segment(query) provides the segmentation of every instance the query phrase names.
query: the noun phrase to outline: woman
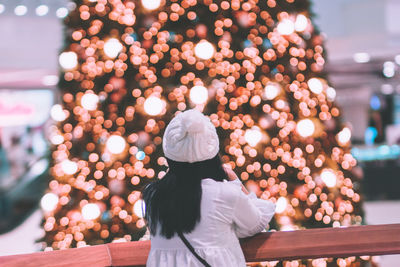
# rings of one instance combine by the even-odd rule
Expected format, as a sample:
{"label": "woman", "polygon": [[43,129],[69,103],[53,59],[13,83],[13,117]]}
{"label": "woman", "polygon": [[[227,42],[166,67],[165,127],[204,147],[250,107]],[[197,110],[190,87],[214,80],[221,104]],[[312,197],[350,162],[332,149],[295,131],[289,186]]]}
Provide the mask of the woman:
{"label": "woman", "polygon": [[189,110],[176,116],[167,127],[163,139],[163,148],[169,167],[167,174],[160,180],[149,185],[145,190],[143,195],[146,206],[145,215],[151,235],[151,249],[146,266],[151,267],[198,267],[202,266],[225,267],[246,266],[245,261],[238,238],[251,236],[264,230],[273,216],[275,209],[275,204],[269,201],[257,199],[254,193],[249,194],[234,172],[228,168],[223,169],[219,156],[219,142],[215,127],[208,118],[196,110]]}

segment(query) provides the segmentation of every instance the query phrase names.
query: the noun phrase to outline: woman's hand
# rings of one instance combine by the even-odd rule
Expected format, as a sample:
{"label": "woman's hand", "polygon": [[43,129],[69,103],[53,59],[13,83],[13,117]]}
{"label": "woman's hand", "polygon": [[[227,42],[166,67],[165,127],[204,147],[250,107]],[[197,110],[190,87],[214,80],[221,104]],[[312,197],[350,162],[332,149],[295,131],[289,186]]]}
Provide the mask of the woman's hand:
{"label": "woman's hand", "polygon": [[[239,180],[239,179],[236,173],[234,172],[229,164],[226,164],[222,166],[227,174],[228,178],[229,181],[233,181],[237,179]],[[247,195],[249,194],[248,190],[245,188],[243,184],[241,184],[241,188],[243,192]]]}
{"label": "woman's hand", "polygon": [[224,164],[223,167],[228,177],[228,178],[229,181],[233,181],[237,179],[239,179],[236,173],[234,172],[229,164]]}

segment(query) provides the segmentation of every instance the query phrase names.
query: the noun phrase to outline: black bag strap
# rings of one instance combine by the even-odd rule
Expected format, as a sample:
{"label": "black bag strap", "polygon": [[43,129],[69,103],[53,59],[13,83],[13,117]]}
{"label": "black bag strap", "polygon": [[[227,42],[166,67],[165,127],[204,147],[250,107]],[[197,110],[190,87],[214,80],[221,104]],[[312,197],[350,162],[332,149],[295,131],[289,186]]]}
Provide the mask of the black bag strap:
{"label": "black bag strap", "polygon": [[193,247],[185,237],[182,232],[178,232],[178,235],[186,246],[195,257],[206,267],[211,267],[211,265],[206,262],[208,261],[204,260],[201,256],[200,257],[194,249]]}

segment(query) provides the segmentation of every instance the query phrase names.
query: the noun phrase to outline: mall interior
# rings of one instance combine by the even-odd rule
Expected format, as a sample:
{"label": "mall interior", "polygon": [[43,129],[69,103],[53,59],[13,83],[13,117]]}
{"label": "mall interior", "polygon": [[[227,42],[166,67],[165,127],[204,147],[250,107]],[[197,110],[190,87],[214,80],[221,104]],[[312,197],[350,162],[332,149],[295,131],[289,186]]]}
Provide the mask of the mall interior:
{"label": "mall interior", "polygon": [[[92,94],[84,105],[81,89],[66,88],[65,84],[76,72],[68,70],[77,67],[66,50],[70,41],[83,46],[83,42],[77,42],[82,31],[74,31],[67,27],[76,27],[76,19],[67,24],[68,18],[79,10],[82,21],[88,22],[84,17],[85,7],[102,3],[109,5],[106,0],[0,0],[0,256],[37,252],[45,249],[50,237],[43,239],[49,229],[49,212],[54,212],[55,207],[70,197],[54,195],[54,186],[62,180],[57,173],[60,168],[72,179],[80,179],[76,167],[81,171],[90,168],[84,166],[77,151],[73,161],[57,163],[60,146],[68,147],[71,142],[57,132],[72,125],[63,123],[68,112],[64,109],[69,96],[82,98],[82,106],[88,110],[101,109],[96,106],[105,94]],[[362,200],[362,224],[387,224],[400,223],[400,0],[312,0],[309,11],[311,24],[320,31],[319,36],[324,48],[324,69],[329,86],[323,93],[339,108],[343,127],[337,141],[346,144],[342,146],[357,163],[352,165],[352,174],[358,182],[354,182],[354,190]],[[400,266],[400,255],[374,257],[373,262],[383,267]],[[105,185],[116,196],[127,188],[117,178]],[[135,156],[135,161],[146,160],[148,152],[147,145],[142,151],[132,146],[128,153]],[[106,153],[99,155],[87,152],[88,161],[101,163],[110,161]],[[145,132],[131,135],[126,134],[128,142],[135,138],[146,142]],[[104,44],[105,52],[111,59],[120,42],[110,44],[108,53]],[[126,173],[127,179],[134,185],[139,184],[139,177]],[[110,215],[101,209],[102,215],[93,216],[92,220],[106,221],[105,217]],[[290,25],[281,24],[276,32],[290,31]],[[140,94],[140,89],[127,88],[130,95]],[[133,206],[133,212],[130,221],[141,217]],[[92,35],[96,37],[96,22],[91,24]],[[119,150],[120,141],[115,138],[114,149]],[[287,0],[265,1],[279,5]],[[154,169],[148,169],[146,176],[154,176]],[[75,238],[78,246],[82,245],[84,238]],[[311,169],[311,178],[320,179],[316,173]],[[115,88],[123,79],[121,75],[114,83]],[[247,180],[250,175],[242,173],[241,180]],[[123,97],[123,93],[116,93],[111,98]],[[132,193],[128,196],[134,198],[131,207],[138,197]],[[102,199],[97,194],[103,192],[98,190],[93,199]],[[269,44],[264,45],[274,49],[272,38]],[[76,107],[70,113],[81,114]],[[257,138],[257,134],[251,132],[249,138]],[[133,112],[142,114],[141,110],[135,107]],[[135,119],[146,119],[145,115],[139,115]],[[147,111],[145,101],[144,108],[149,115],[155,110]],[[148,120],[146,127],[156,121]],[[343,162],[340,168],[349,169]],[[307,33],[298,34],[307,39]],[[95,180],[101,180],[96,175],[97,170],[94,174]],[[285,205],[282,210],[290,214]],[[140,228],[138,222],[143,222],[140,218],[135,227]],[[300,0],[286,2],[310,2]],[[114,158],[116,153],[109,148]],[[134,234],[126,240],[136,238]],[[310,90],[315,93],[309,81]],[[300,31],[296,21],[296,31]],[[73,134],[79,135],[75,128]]]}

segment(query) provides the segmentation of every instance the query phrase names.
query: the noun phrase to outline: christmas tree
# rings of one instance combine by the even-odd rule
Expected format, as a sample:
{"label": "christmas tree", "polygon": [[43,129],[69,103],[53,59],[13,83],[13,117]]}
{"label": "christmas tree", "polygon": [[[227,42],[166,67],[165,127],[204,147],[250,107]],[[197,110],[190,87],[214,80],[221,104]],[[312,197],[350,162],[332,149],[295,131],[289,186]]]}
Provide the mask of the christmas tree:
{"label": "christmas tree", "polygon": [[[324,72],[325,56],[322,37],[312,22],[309,0],[227,0],[144,0],[140,1],[118,0],[75,0],[76,6],[65,20],[65,46],[60,54],[62,105],[53,106],[52,117],[61,123],[52,129],[51,141],[54,145],[52,175],[49,191],[42,200],[45,217],[44,222],[46,249],[59,249],[99,244],[121,240],[137,240],[145,233],[145,224],[142,217],[140,191],[153,179],[162,178],[167,168],[161,145],[162,135],[166,125],[176,113],[191,108],[197,108],[209,115],[221,138],[221,152],[223,161],[230,164],[247,186],[261,198],[270,199],[277,202],[276,220],[272,227],[278,230],[292,230],[317,227],[337,227],[363,223],[359,182],[351,172],[357,161],[350,154],[350,129],[341,123],[339,110],[334,103],[336,92],[328,83]],[[352,258],[327,260],[329,265],[360,266],[360,259]],[[304,266],[299,264],[326,266],[326,260],[314,260],[307,262],[283,263],[287,266]]]}

